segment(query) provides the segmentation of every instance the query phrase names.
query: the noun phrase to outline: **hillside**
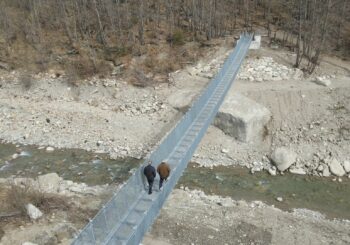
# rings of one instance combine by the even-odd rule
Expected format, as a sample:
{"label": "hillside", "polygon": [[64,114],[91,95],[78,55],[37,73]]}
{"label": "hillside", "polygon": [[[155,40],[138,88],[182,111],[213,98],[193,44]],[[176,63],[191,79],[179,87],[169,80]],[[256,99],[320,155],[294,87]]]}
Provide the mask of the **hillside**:
{"label": "hillside", "polygon": [[20,69],[29,77],[36,73],[49,71],[57,76],[66,75],[68,80],[73,83],[97,74],[101,76],[126,76],[130,82],[140,86],[145,86],[154,82],[168,82],[166,75],[196,61],[206,52],[203,47],[214,45],[211,40],[216,38],[239,33],[243,30],[253,31],[273,37],[272,42],[287,46],[301,55],[296,61],[297,65],[302,64],[302,59],[307,60],[304,68],[313,71],[313,64],[317,65],[319,52],[331,53],[343,57],[349,57],[350,35],[348,14],[350,6],[346,0],[305,1],[303,6],[297,1],[270,1],[256,0],[252,1],[240,0],[230,1],[226,0],[220,1],[209,0],[205,1],[164,1],[154,0],[142,1],[142,5],[135,0],[124,1],[96,0],[54,0],[42,2],[38,1],[3,0],[0,4],[0,68],[7,70]]}

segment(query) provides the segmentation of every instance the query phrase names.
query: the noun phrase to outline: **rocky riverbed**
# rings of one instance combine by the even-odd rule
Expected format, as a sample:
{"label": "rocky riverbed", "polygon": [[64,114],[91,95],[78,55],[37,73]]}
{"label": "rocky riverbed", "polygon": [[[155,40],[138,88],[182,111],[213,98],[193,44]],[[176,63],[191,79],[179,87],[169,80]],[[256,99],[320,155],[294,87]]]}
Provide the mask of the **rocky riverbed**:
{"label": "rocky riverbed", "polygon": [[[350,176],[349,162],[350,158],[350,96],[349,63],[335,58],[326,57],[314,76],[308,78],[299,70],[292,67],[293,54],[286,51],[263,48],[249,54],[227,100],[226,109],[220,111],[222,120],[209,127],[192,160],[202,166],[211,168],[218,165],[241,165],[249,168],[252,174],[264,170],[273,175],[283,174],[287,171],[296,174],[335,178],[339,181]],[[214,48],[203,60],[182,70],[169,74],[169,82],[143,88],[131,86],[123,77],[92,78],[77,86],[68,82],[64,74],[59,76],[55,73],[38,74],[29,82],[18,72],[0,73],[0,140],[7,142],[36,145],[52,152],[59,148],[78,148],[97,153],[107,153],[113,158],[128,157],[145,158],[175,124],[221,66],[231,47],[223,46]],[[231,229],[223,229],[221,220],[230,220],[228,224],[238,232],[234,237],[240,237],[241,241],[221,240],[224,244],[236,244],[255,241],[259,244],[276,243],[284,236],[291,238],[291,244],[323,242],[327,244],[333,242],[348,243],[347,223],[342,221],[330,221],[318,214],[301,211],[302,217],[295,214],[286,213],[264,204],[231,201],[233,206],[223,210],[223,205],[202,200],[208,198],[201,195],[199,199],[191,192],[175,191],[167,206],[151,233],[153,237],[165,237],[170,244],[191,243],[205,244],[218,237],[218,233],[212,235],[210,225],[200,226],[206,219],[220,222],[213,229],[228,235]],[[203,220],[201,210],[197,210],[198,216],[189,217],[194,211],[191,201],[200,207],[214,211]],[[180,210],[172,208],[179,199],[184,200],[184,207],[179,216],[174,216]],[[257,108],[256,111],[245,113],[227,108],[244,108]],[[208,232],[208,237],[199,237],[196,228]],[[4,229],[15,238],[11,225]],[[63,221],[67,216],[67,212],[60,212]],[[279,226],[277,220],[284,220],[286,225]],[[30,225],[23,230],[22,234],[28,234]],[[13,240],[4,240],[6,244],[14,244]],[[245,100],[250,106],[238,104]],[[256,233],[247,231],[259,227]],[[94,198],[100,198],[99,193],[94,193]],[[321,241],[310,238],[321,236]],[[70,186],[70,182],[65,190],[71,192]],[[307,236],[301,230],[305,225]],[[96,210],[101,202],[93,205]],[[12,155],[14,159],[18,153],[14,151]],[[44,218],[42,225],[50,221]],[[80,219],[78,227],[85,223]],[[240,122],[227,124],[227,121]],[[236,103],[236,107],[229,106]]]}

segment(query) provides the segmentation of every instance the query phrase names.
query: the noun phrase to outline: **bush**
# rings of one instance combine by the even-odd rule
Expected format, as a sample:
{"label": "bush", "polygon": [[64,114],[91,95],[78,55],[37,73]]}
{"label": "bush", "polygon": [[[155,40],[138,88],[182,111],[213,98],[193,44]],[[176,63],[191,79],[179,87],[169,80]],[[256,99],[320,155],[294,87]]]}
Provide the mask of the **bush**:
{"label": "bush", "polygon": [[178,30],[175,30],[173,34],[169,36],[168,35],[167,41],[173,44],[174,45],[183,45],[185,42],[185,36],[182,30],[180,29],[176,29]]}

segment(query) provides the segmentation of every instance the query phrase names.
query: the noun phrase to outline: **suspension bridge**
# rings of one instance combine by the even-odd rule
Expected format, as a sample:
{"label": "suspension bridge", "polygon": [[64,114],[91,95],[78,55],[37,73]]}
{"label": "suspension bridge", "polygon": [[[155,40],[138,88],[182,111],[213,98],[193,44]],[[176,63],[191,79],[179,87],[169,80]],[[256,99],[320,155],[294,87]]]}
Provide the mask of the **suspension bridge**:
{"label": "suspension bridge", "polygon": [[[210,82],[207,87],[192,105],[183,117],[176,125],[163,139],[147,160],[151,160],[155,167],[166,158],[172,170],[167,182],[163,187],[163,191],[154,191],[152,195],[148,195],[144,185],[143,168],[145,164],[136,170],[129,179],[100,210],[97,214],[81,231],[73,241],[72,245],[138,245],[158,215],[164,203],[178,181],[191,158],[195,150],[215,116],[237,74],[252,41],[252,34],[244,33],[240,37],[234,49],[229,56],[220,70]],[[153,185],[157,186],[158,178]]]}

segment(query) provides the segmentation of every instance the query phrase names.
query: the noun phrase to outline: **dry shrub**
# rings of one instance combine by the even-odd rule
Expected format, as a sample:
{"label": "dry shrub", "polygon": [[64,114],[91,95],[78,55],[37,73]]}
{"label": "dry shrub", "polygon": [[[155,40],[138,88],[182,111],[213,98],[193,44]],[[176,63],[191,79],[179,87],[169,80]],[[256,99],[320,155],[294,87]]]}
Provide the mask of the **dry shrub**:
{"label": "dry shrub", "polygon": [[129,83],[133,85],[133,86],[140,87],[145,87],[153,85],[154,83],[153,79],[146,77],[146,76],[143,71],[134,69],[131,73],[130,80],[129,78]]}
{"label": "dry shrub", "polygon": [[42,192],[35,191],[27,184],[23,186],[19,186],[14,184],[11,184],[9,190],[7,194],[7,204],[9,208],[13,210],[20,211],[22,215],[26,215],[26,211],[25,206],[29,203],[33,204],[34,206],[38,207],[42,206],[45,202],[45,196]]}
{"label": "dry shrub", "polygon": [[108,62],[101,60],[95,61],[95,62],[91,59],[90,58],[81,56],[77,59],[73,61],[66,65],[67,80],[69,84],[77,86],[80,82],[80,81],[88,78],[95,75],[100,75],[100,77],[102,77],[111,72],[111,66]]}
{"label": "dry shrub", "polygon": [[154,55],[149,55],[144,61],[144,63],[145,67],[152,71],[153,70],[157,67],[159,62],[158,61]]}
{"label": "dry shrub", "polygon": [[44,212],[48,212],[52,209],[57,208],[66,209],[69,207],[64,200],[56,196],[41,192],[32,188],[29,184],[25,184],[20,186],[13,183],[11,183],[9,187],[7,192],[6,205],[8,211],[19,211],[22,216],[27,216],[25,206],[30,203],[37,207]]}
{"label": "dry shrub", "polygon": [[81,58],[77,60],[72,63],[72,68],[77,77],[82,79],[93,76],[96,72],[95,66],[94,62],[90,59],[86,57],[79,57]]}
{"label": "dry shrub", "polygon": [[150,55],[145,59],[144,63],[143,63],[147,71],[160,74],[167,74],[181,68],[181,61],[178,56],[179,55],[174,54],[170,54],[168,58],[165,60],[156,58],[154,55]]}

